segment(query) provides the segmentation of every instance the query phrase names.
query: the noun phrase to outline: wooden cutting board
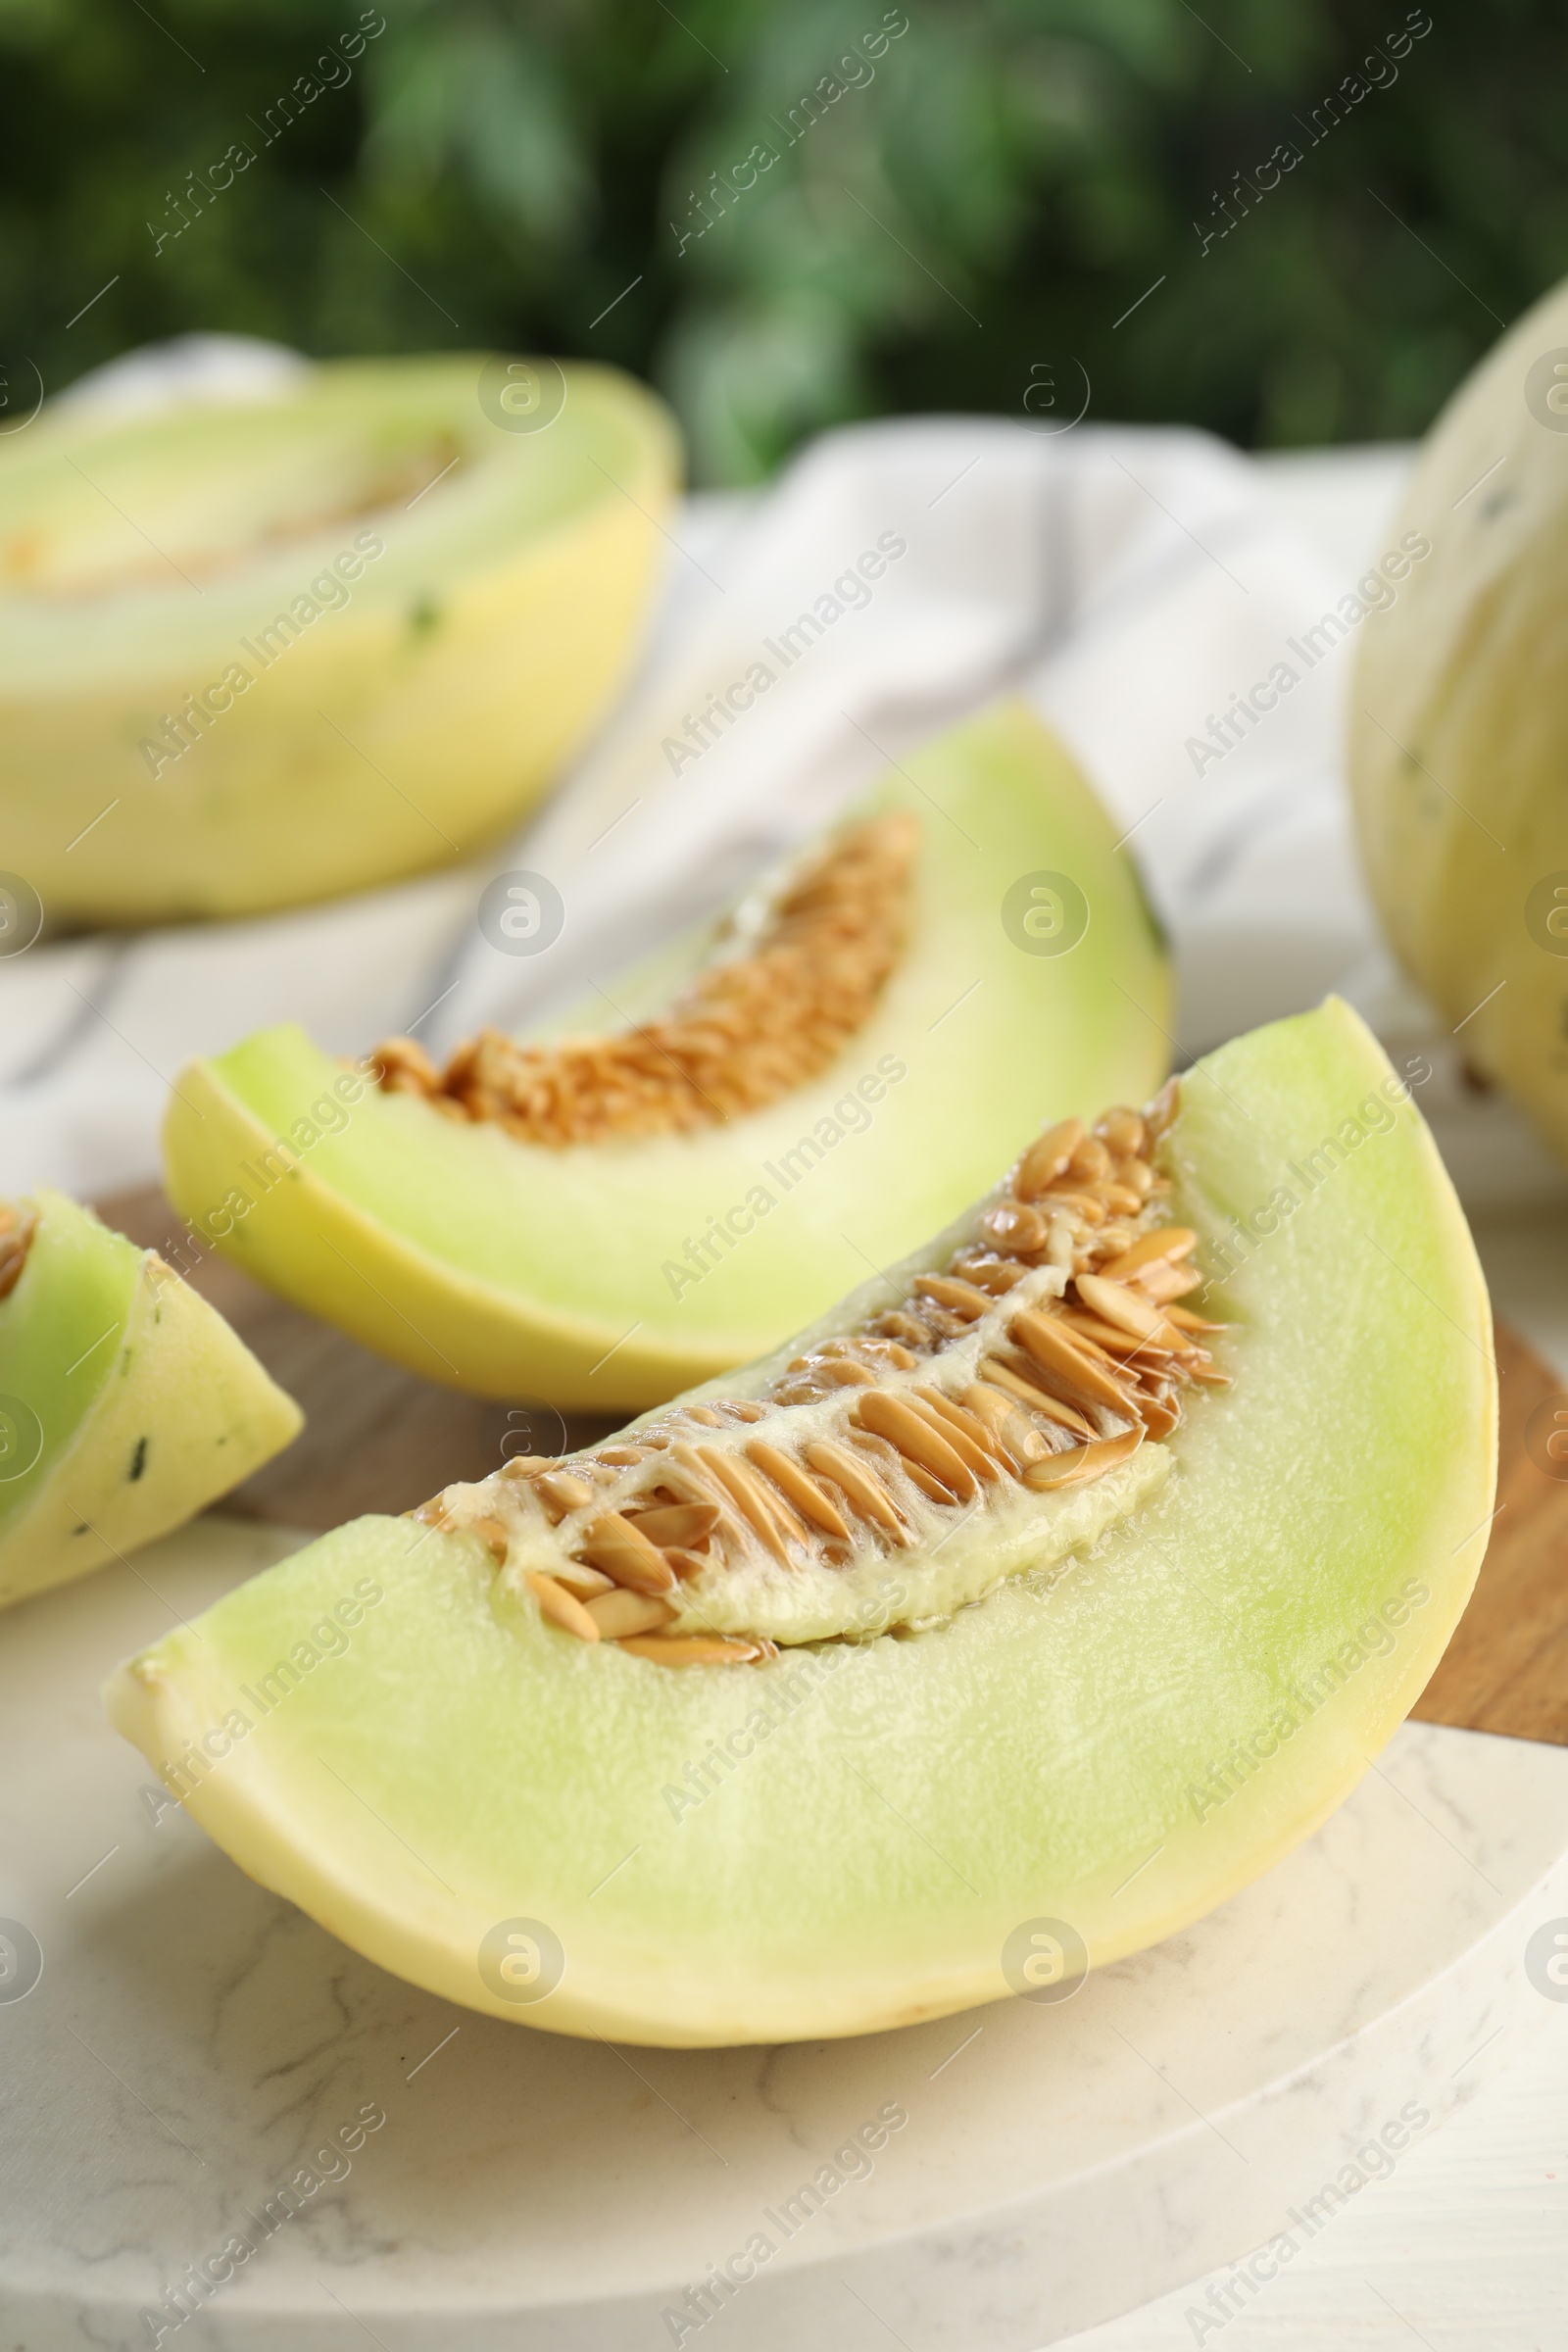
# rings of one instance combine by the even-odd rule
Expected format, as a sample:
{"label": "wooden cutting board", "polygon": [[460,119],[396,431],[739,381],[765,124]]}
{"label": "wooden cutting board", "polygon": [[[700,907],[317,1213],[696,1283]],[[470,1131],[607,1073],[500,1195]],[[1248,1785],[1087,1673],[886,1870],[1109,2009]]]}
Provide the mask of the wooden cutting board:
{"label": "wooden cutting board", "polygon": [[[1497,1510],[1476,1590],[1462,1622],[1413,1713],[1422,1720],[1568,1745],[1568,1393],[1561,1378],[1503,1322],[1494,1327],[1501,1404]],[[1561,1462],[1546,1449],[1562,1407]]]}
{"label": "wooden cutting board", "polygon": [[[483,1478],[514,1453],[561,1453],[604,1437],[615,1421],[559,1414],[546,1399],[522,1398],[511,1406],[459,1395],[386,1363],[351,1340],[273,1297],[220,1258],[208,1256],[191,1277],[308,1416],[301,1438],[222,1502],[227,1513],[321,1531],[367,1511],[396,1512],[415,1506],[449,1483]],[[1494,1338],[1502,1402],[1497,1510],[1476,1592],[1446,1653],[1412,1713],[1426,1721],[1568,1745],[1568,1387],[1515,1333],[1500,1323]],[[170,1251],[183,1236],[179,1221],[160,1190],[150,1187],[99,1202],[100,1214],[139,1245]],[[1561,1404],[1560,1463],[1549,1448]]]}

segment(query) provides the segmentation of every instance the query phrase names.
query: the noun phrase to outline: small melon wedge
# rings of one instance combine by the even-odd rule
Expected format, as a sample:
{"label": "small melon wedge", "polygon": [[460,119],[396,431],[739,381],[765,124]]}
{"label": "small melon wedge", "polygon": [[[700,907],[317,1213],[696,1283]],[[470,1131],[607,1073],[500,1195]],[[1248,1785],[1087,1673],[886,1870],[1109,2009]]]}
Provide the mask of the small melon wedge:
{"label": "small melon wedge", "polygon": [[[362,1086],[293,1027],[270,1030],[183,1072],[165,1128],[168,1189],[197,1229],[254,1277],[424,1377],[488,1396],[547,1395],[557,1405],[611,1412],[643,1406],[763,1351],[877,1265],[903,1254],[973,1198],[1034,1120],[1109,1097],[1142,1098],[1164,1075],[1171,1020],[1167,961],[1127,850],[1067,753],[1024,705],[995,709],[929,746],[872,793],[865,810],[906,813],[919,829],[906,948],[866,1018],[829,1064],[760,1106],[694,1130],[552,1146],[438,1114],[428,1102]],[[715,949],[710,928],[606,986],[627,1022],[648,1022],[680,976]],[[1044,955],[1009,907],[1009,895],[1063,873],[1080,894],[1088,930]],[[606,1003],[597,995],[572,1028],[604,1031]]]}
{"label": "small melon wedge", "polygon": [[[566,2033],[680,2046],[847,2034],[940,2015],[1015,1992],[1070,1992],[1080,1968],[1139,1950],[1205,1913],[1303,1839],[1353,1788],[1425,1685],[1465,1604],[1487,1539],[1494,1484],[1495,1392],[1487,1294],[1461,1210],[1409,1094],[1354,1014],[1335,1001],[1230,1044],[1190,1072],[1158,1161],[1173,1187],[1155,1213],[1196,1237],[1201,1321],[1230,1387],[1209,1387],[1158,1440],[1165,1474],[1115,1498],[1099,1525],[1063,1526],[1059,1492],[1042,1492],[1036,1550],[996,1518],[993,1494],[921,1504],[873,1447],[861,1455],[898,1495],[907,1543],[887,1542],[887,1614],[863,1613],[852,1639],[793,1639],[786,1604],[756,1586],[781,1650],[746,1665],[656,1664],[657,1641],[578,1640],[538,1577],[564,1558],[571,1463],[450,1491],[427,1521],[364,1518],[310,1545],[120,1669],[105,1693],[113,1719],[237,1862],[374,1961],[460,2003]],[[794,1348],[596,1449],[608,1506],[649,1475],[638,1441],[677,1427],[735,1461],[761,1434],[788,1450],[819,1405],[778,1401]],[[907,1305],[989,1232],[1006,1187],[895,1273]],[[956,1334],[871,1386],[906,1405],[969,1342]],[[865,1292],[800,1344],[818,1370],[888,1297]],[[1061,1314],[1039,1257],[1026,1277],[1040,1312]],[[625,1539],[602,1525],[585,1542],[612,1566]],[[690,1518],[652,1523],[664,1543],[696,1532]],[[579,1561],[575,1606],[597,1605]]]}
{"label": "small melon wedge", "polygon": [[67,1197],[43,1188],[32,1200],[3,1206],[0,1278],[11,1286],[0,1299],[0,1606],[74,1578],[180,1525],[293,1440],[304,1418],[222,1318],[150,1250],[141,1250]]}

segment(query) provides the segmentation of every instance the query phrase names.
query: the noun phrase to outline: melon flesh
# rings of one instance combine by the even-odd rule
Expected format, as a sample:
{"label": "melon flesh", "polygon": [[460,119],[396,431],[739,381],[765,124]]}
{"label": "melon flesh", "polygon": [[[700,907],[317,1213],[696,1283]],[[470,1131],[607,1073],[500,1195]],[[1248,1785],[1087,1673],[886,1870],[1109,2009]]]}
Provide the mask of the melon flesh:
{"label": "melon flesh", "polygon": [[[867,804],[913,809],[922,824],[909,947],[869,1018],[829,1070],[760,1110],[697,1133],[554,1149],[518,1141],[496,1125],[447,1120],[422,1102],[363,1087],[294,1028],[274,1028],[182,1073],[164,1131],[169,1191],[204,1235],[254,1277],[426,1378],[490,1396],[545,1395],[558,1406],[611,1412],[646,1405],[762,1352],[879,1266],[906,1254],[988,1184],[1031,1124],[1092,1102],[1143,1099],[1164,1075],[1171,1014],[1164,949],[1108,817],[1059,744],[1024,706],[991,711],[911,758]],[[1004,928],[1004,899],[1021,875],[1066,872],[1090,905],[1088,932],[1066,954],[1030,955]],[[628,1020],[647,1018],[710,943],[706,932],[608,986]],[[686,1246],[722,1217],[731,1233],[695,1277]],[[602,1030],[606,1006],[599,997],[568,1027]]]}
{"label": "melon flesh", "polygon": [[[247,1585],[119,1671],[105,1694],[114,1719],[236,1861],[370,1958],[458,2002],[562,2032],[678,2046],[842,2035],[946,2014],[1018,1990],[1017,1943],[1065,1922],[1097,1965],[1147,1946],[1208,1911],[1308,1836],[1357,1782],[1428,1680],[1468,1596],[1487,1538],[1495,1472],[1495,1393],[1487,1298],[1468,1231],[1424,1124],[1360,1021],[1333,1003],[1232,1043],[1190,1073],[1164,1152],[1176,1221],[1198,1228],[1229,1388],[1197,1400],[1167,1442],[1171,1473],[1098,1543],[1006,1582],[932,1629],[793,1647],[763,1666],[669,1668],[556,1631],[471,1537],[375,1517],[347,1526]],[[512,1936],[523,1959],[507,1979],[494,1958]],[[983,1512],[955,1541],[984,1544]]]}
{"label": "melon flesh", "polygon": [[60,1193],[39,1191],[38,1219],[21,1276],[0,1306],[0,1606],[67,1580],[177,1527],[293,1441],[304,1418],[220,1314],[162,1263]]}

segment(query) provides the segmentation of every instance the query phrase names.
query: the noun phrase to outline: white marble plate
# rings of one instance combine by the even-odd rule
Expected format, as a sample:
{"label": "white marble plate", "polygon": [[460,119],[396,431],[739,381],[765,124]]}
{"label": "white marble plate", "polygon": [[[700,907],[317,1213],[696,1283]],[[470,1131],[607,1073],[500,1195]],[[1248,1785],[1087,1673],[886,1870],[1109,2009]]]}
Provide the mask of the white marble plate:
{"label": "white marble plate", "polygon": [[1390,2169],[1551,2011],[1521,1975],[1529,1934],[1568,1906],[1568,1757],[1554,1748],[1407,1725],[1356,1795],[1309,1845],[1197,1930],[1099,1975],[1058,2006],[1019,2001],[860,2041],[685,2054],[569,2041],[461,2011],[388,1977],[247,1880],[179,1813],[103,1719],[95,1693],[109,1665],[291,1545],[285,1533],[213,1518],[84,1584],[9,1612],[0,1625],[0,1912],[37,1938],[43,1974],[24,1998],[0,1998],[0,2348],[41,2352],[178,2343],[210,2352],[623,2352],[692,2342],[741,2352],[904,2345],[906,2352],[1024,2352],[1137,2304],[1284,2230],[1302,2243],[1362,2180]]}

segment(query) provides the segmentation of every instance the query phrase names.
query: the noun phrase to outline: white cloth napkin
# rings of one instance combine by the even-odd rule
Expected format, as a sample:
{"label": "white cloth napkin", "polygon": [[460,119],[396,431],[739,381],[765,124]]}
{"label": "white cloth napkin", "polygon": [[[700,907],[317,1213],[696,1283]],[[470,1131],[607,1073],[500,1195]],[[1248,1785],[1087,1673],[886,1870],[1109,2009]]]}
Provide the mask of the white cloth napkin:
{"label": "white cloth napkin", "polygon": [[[515,1024],[613,981],[621,965],[719,901],[762,861],[815,826],[888,763],[1004,691],[1026,692],[1073,746],[1135,852],[1176,949],[1183,1055],[1342,988],[1360,1004],[1397,1055],[1433,1063],[1419,1096],[1469,1197],[1483,1205],[1551,1193],[1562,1181],[1506,1104],[1478,1099],[1459,1080],[1459,1053],[1387,965],[1357,874],[1338,753],[1354,647],[1347,640],[1308,667],[1302,636],[1392,544],[1390,513],[1409,453],[1323,454],[1307,465],[1260,465],[1197,432],[957,417],[866,424],[823,436],[757,499],[689,499],[670,525],[665,588],[643,664],[626,699],[548,806],[502,854],[400,887],[263,920],[46,942],[0,964],[0,1192],[47,1180],[90,1196],[153,1177],[167,1086],[181,1061],[275,1020],[299,1019],[334,1052],[412,1026],[437,1052],[483,1020]],[[299,363],[274,348],[202,337],[118,363],[74,397],[140,408],[161,397],[230,398]],[[477,927],[484,883],[511,868],[545,874],[565,903],[562,936],[536,957],[501,952]],[[1275,707],[1246,723],[1234,706],[1274,674]]]}

